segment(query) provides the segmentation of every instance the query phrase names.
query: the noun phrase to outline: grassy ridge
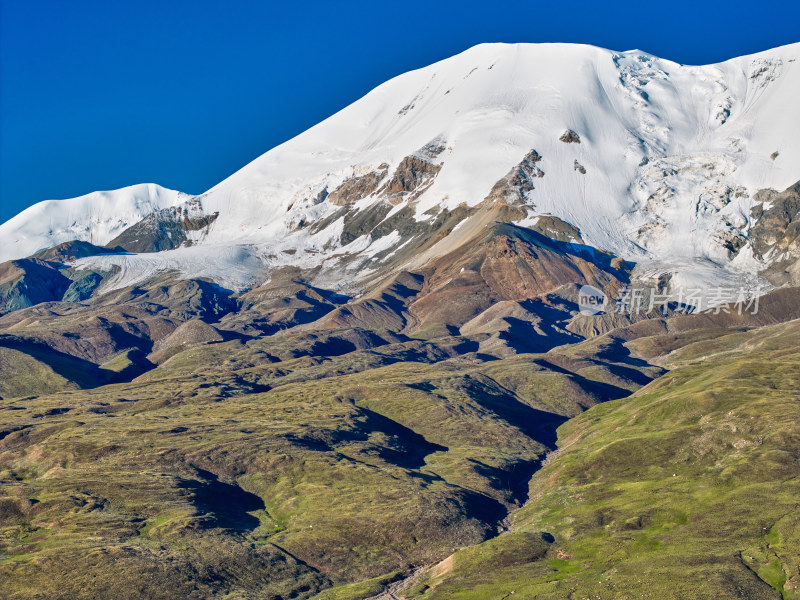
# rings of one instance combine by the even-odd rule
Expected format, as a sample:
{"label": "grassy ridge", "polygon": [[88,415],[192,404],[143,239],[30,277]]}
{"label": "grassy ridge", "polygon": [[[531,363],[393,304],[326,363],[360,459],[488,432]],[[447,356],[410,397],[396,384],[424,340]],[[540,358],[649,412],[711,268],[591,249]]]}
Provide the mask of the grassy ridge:
{"label": "grassy ridge", "polygon": [[0,564],[4,598],[95,598],[182,597],[307,598],[334,585],[336,597],[364,597],[407,570],[439,561],[456,550],[493,536],[505,515],[526,500],[529,475],[552,445],[556,426],[600,400],[609,388],[622,395],[639,384],[615,374],[626,365],[584,358],[532,355],[485,363],[458,360],[424,364],[370,351],[329,358],[304,357],[273,363],[266,344],[229,342],[190,348],[132,382],[3,401],[0,408]]}
{"label": "grassy ridge", "polygon": [[9,348],[0,347],[0,372],[4,373],[0,381],[0,398],[12,398],[27,395],[47,394],[66,389],[73,389],[77,386],[55,372],[52,368],[28,354]]}
{"label": "grassy ridge", "polygon": [[[795,598],[798,578],[798,465],[798,322],[748,331],[702,330],[667,332],[664,325],[649,326],[647,336],[621,331],[547,352],[484,362],[466,358],[434,359],[415,341],[327,357],[299,356],[274,362],[292,340],[233,341],[192,346],[131,382],[3,400],[0,405],[0,565],[4,598],[312,598],[336,600],[367,598],[389,585],[402,585],[404,595],[427,599],[504,597],[559,598]],[[119,353],[106,368],[128,369],[130,356]],[[512,530],[497,537],[510,511]],[[405,575],[422,567],[420,574],[404,582]]]}
{"label": "grassy ridge", "polygon": [[[531,501],[514,515],[513,533],[455,553],[445,574],[432,570],[411,589],[414,597],[434,600],[503,597],[513,592],[515,598],[711,598],[799,598],[800,594],[800,423],[800,323],[793,322],[750,332],[711,336],[687,335],[682,349],[669,355],[668,362],[677,368],[631,397],[594,407],[559,428],[559,454],[531,479]],[[542,556],[525,557],[525,552],[538,554],[543,538],[555,540]]]}

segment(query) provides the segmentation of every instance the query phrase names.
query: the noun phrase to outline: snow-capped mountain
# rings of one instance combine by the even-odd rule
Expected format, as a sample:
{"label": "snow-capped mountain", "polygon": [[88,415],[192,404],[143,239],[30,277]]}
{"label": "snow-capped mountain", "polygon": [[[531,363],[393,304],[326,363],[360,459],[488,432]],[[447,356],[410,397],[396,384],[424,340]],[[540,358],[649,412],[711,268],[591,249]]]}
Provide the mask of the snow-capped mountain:
{"label": "snow-capped mountain", "polygon": [[0,248],[0,262],[28,256],[61,243],[73,240],[85,241],[99,245],[107,244],[123,231],[155,211],[177,205],[189,199],[188,195],[153,184],[139,184],[111,191],[100,191],[67,200],[51,200],[40,202],[26,209],[0,226],[0,238],[3,242]]}
{"label": "snow-capped mountain", "polygon": [[[783,190],[800,179],[800,115],[796,99],[800,90],[800,43],[708,66],[685,66],[638,51],[616,52],[589,46],[564,44],[484,44],[425,68],[396,77],[308,131],[270,151],[202,195],[192,197],[150,185],[37,204],[0,226],[0,260],[19,258],[71,238],[105,244],[149,214],[172,207],[214,216],[187,233],[181,247],[159,252],[93,256],[77,260],[75,267],[116,272],[105,286],[121,288],[163,270],[208,277],[233,290],[251,287],[279,266],[322,267],[342,286],[354,285],[387,261],[403,259],[408,266],[446,251],[449,239],[472,218],[468,209],[494,202],[519,207],[513,220],[529,227],[553,216],[575,229],[574,239],[636,263],[644,276],[670,273],[673,282],[694,283],[749,278],[766,266],[763,255],[754,254],[748,236],[760,189]],[[425,235],[425,228],[463,208],[463,221],[423,256],[403,256],[402,249]]]}

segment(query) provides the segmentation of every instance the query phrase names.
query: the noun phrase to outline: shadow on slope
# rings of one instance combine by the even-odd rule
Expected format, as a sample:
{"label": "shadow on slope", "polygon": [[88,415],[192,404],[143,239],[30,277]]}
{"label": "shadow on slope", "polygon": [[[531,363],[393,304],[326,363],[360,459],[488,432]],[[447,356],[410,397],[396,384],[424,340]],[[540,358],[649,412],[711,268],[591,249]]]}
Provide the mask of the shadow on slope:
{"label": "shadow on slope", "polygon": [[254,511],[266,509],[262,499],[257,495],[247,492],[238,486],[222,482],[215,473],[199,468],[195,468],[202,481],[192,480],[183,480],[177,487],[191,492],[191,501],[198,511],[210,515],[214,526],[240,531],[254,531],[260,524],[259,519],[250,513]]}

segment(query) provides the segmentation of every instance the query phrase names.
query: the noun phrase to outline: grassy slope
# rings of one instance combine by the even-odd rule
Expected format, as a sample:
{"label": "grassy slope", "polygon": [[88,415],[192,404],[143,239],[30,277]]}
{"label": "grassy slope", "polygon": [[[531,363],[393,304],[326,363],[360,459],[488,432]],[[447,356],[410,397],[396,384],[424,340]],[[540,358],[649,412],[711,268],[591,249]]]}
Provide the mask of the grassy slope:
{"label": "grassy slope", "polygon": [[[458,553],[417,581],[411,595],[428,600],[502,598],[605,598],[704,598],[800,598],[800,395],[800,321],[742,333],[708,335],[686,334],[683,345],[662,360],[675,369],[628,398],[596,406],[559,428],[559,454],[531,480],[531,501],[515,514],[513,532]],[[542,536],[555,542],[542,553]],[[638,340],[633,345],[654,347],[645,341]]]}
{"label": "grassy slope", "polygon": [[430,364],[400,362],[375,352],[357,352],[329,359],[303,357],[274,364],[263,355],[269,344],[229,342],[190,349],[133,382],[24,399],[5,399],[0,406],[0,565],[4,597],[93,598],[307,597],[331,585],[366,582],[334,592],[341,598],[362,597],[398,572],[440,560],[462,546],[473,545],[493,534],[498,522],[527,496],[526,483],[532,470],[554,439],[555,426],[599,400],[610,389],[622,395],[638,384],[612,374],[623,367],[610,362],[571,358],[554,370],[537,354],[482,364],[459,360]]}
{"label": "grassy slope", "polygon": [[[0,568],[4,595],[13,598],[185,597],[354,599],[368,597],[409,570],[456,554],[412,582],[409,593],[426,598],[538,597],[766,598],[791,595],[798,575],[797,466],[800,444],[792,427],[798,416],[797,322],[750,332],[694,331],[667,334],[654,325],[654,335],[626,342],[609,335],[546,353],[480,363],[457,359],[430,364],[399,361],[404,349],[387,347],[327,358],[306,357],[270,362],[278,347],[273,340],[217,343],[188,349],[132,382],[1,402],[0,407]],[[594,406],[598,401],[624,397],[664,371],[629,355],[629,350],[674,370],[631,398]],[[514,531],[483,543],[506,513],[530,497],[528,504],[513,515]],[[555,428],[576,415],[559,429],[561,452],[526,485],[543,454],[555,443]]]}
{"label": "grassy slope", "polygon": [[0,398],[12,398],[27,395],[35,395],[51,393],[65,389],[75,389],[76,385],[55,372],[51,367],[29,355],[13,349],[0,347],[0,372],[2,376],[0,380]]}

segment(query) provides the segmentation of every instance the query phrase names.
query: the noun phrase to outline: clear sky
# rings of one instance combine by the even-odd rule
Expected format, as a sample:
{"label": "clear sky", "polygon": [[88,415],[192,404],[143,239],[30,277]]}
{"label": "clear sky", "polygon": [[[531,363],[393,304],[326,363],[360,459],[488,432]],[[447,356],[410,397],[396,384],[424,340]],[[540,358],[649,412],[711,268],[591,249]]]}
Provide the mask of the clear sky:
{"label": "clear sky", "polygon": [[581,42],[618,50],[639,49],[683,63],[706,64],[800,40],[800,2],[759,1],[585,2],[581,0],[454,2],[312,0],[275,2],[183,0],[0,0],[0,223],[36,201],[149,182],[191,193],[203,192],[262,153],[310,127],[393,76],[441,60],[480,42]]}

